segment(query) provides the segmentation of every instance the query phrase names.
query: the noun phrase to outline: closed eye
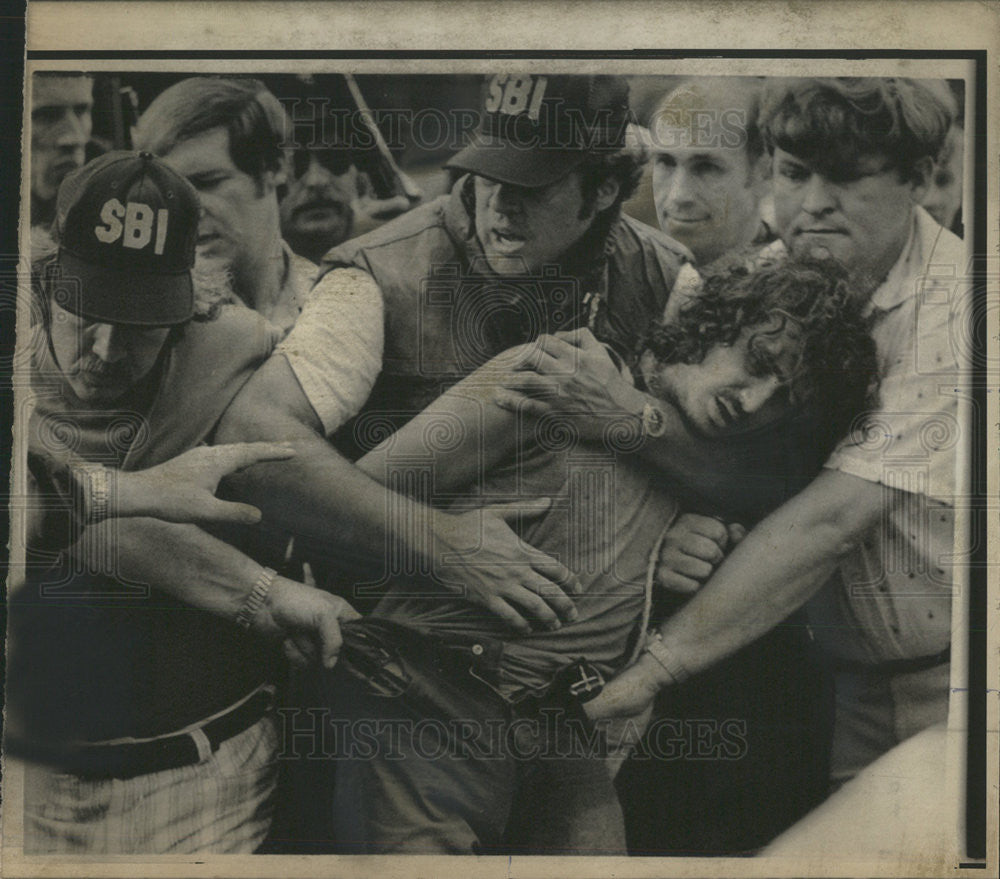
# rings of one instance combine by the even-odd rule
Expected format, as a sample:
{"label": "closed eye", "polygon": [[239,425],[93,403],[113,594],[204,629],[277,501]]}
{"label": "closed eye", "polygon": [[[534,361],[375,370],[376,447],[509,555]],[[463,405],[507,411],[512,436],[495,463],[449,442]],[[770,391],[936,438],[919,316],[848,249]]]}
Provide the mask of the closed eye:
{"label": "closed eye", "polygon": [[228,175],[224,173],[212,172],[213,173],[198,174],[192,175],[187,178],[194,188],[199,191],[210,191],[216,188],[228,179]]}

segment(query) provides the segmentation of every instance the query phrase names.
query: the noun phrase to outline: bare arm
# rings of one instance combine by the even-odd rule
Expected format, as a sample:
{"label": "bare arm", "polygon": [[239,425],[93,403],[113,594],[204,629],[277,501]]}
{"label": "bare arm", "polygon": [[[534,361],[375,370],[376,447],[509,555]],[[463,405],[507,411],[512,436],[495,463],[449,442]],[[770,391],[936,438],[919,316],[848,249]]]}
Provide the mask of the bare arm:
{"label": "bare arm", "polygon": [[396,432],[360,459],[356,465],[372,478],[383,484],[394,459],[426,459],[433,467],[435,487],[440,491],[453,491],[477,481],[495,464],[516,449],[521,420],[518,415],[499,407],[493,399],[499,377],[486,365],[451,388]]}
{"label": "bare arm", "polygon": [[[374,560],[385,558],[389,539],[407,541],[406,550],[424,561],[439,580],[464,591],[467,597],[484,605],[521,632],[530,630],[530,620],[549,626],[572,615],[573,603],[561,590],[578,588],[572,573],[546,555],[523,546],[500,515],[483,512],[452,515],[435,511],[388,491],[334,450],[319,433],[320,422],[284,356],[272,356],[247,384],[227,411],[216,434],[219,442],[270,440],[290,441],[296,448],[295,458],[282,462],[257,464],[233,480],[242,498],[260,508],[265,522]],[[422,543],[417,537],[429,533],[431,539]],[[449,558],[447,570],[437,560]]]}
{"label": "bare arm", "polygon": [[[122,581],[154,588],[183,602],[234,622],[264,569],[241,552],[192,525],[168,523],[154,518],[111,519],[84,529],[79,540],[67,552],[92,564],[101,553],[101,567]],[[335,663],[341,644],[339,621],[359,616],[344,600],[283,577],[275,577],[263,605],[253,618],[251,629],[262,636],[284,640],[286,653],[298,660],[318,660],[328,667]]]}
{"label": "bare arm", "polygon": [[708,439],[694,435],[673,406],[635,388],[609,356],[604,346],[586,329],[540,337],[536,342],[522,347],[521,363],[503,379],[503,389],[497,393],[497,402],[504,407],[538,415],[554,410],[573,417],[583,437],[600,442],[604,428],[613,420],[634,422],[636,432],[642,429],[642,412],[648,403],[661,415],[660,436],[646,435],[637,452],[647,462],[689,490],[693,496],[718,509],[743,512],[750,505],[753,509],[772,510],[787,496],[786,479],[769,479],[767,473],[756,472],[750,482],[747,465],[736,451],[742,447],[721,439]]}
{"label": "bare arm", "polygon": [[[878,484],[834,470],[824,470],[807,488],[757,525],[739,544],[700,591],[659,629],[672,658],[688,673],[700,672],[762,636],[803,604],[825,583],[843,557],[878,523],[886,504],[895,503],[900,494]],[[638,704],[645,705],[659,689],[675,682],[652,656],[644,653],[636,664],[621,674],[587,709],[595,716],[627,714]]]}

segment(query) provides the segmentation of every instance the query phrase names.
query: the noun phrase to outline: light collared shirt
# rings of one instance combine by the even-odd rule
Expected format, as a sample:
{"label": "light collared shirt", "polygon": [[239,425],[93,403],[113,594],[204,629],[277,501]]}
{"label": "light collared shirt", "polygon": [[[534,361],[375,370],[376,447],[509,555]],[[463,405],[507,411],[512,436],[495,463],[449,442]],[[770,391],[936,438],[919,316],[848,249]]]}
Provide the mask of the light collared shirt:
{"label": "light collared shirt", "polygon": [[954,510],[957,480],[957,451],[969,434],[958,418],[964,371],[962,340],[969,336],[962,323],[968,316],[967,252],[964,243],[917,206],[914,211],[910,234],[899,258],[872,297],[869,306],[880,374],[879,407],[863,427],[842,440],[823,466],[903,492],[887,507],[882,520],[843,562],[832,583],[810,602],[809,611],[816,638],[834,656],[869,663],[928,656],[941,652],[950,644],[954,538]]}

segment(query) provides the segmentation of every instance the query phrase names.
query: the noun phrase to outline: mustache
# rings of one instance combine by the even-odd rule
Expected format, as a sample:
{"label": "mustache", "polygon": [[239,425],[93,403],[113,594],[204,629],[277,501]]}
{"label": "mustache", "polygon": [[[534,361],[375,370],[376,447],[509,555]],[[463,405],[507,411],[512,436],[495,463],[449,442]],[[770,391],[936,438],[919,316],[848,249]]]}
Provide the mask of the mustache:
{"label": "mustache", "polygon": [[108,363],[95,356],[90,356],[80,367],[79,372],[91,375],[95,377],[105,379],[116,378],[127,379],[131,377],[131,370],[127,364],[121,363]]}

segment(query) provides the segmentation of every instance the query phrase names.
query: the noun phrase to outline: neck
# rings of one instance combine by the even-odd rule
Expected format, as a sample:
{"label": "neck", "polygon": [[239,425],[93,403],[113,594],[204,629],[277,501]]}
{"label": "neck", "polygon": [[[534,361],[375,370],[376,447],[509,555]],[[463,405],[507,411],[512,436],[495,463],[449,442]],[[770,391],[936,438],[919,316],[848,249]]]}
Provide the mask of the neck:
{"label": "neck", "polygon": [[908,212],[906,221],[901,227],[898,235],[891,246],[887,247],[880,256],[869,265],[859,269],[855,274],[860,281],[867,282],[873,291],[884,282],[893,267],[901,257],[909,240],[914,221],[914,215],[912,210]]}
{"label": "neck", "polygon": [[247,254],[245,259],[233,265],[234,287],[237,294],[245,304],[267,317],[280,300],[281,289],[284,282],[287,269],[280,237],[274,235],[269,246],[257,249]]}

